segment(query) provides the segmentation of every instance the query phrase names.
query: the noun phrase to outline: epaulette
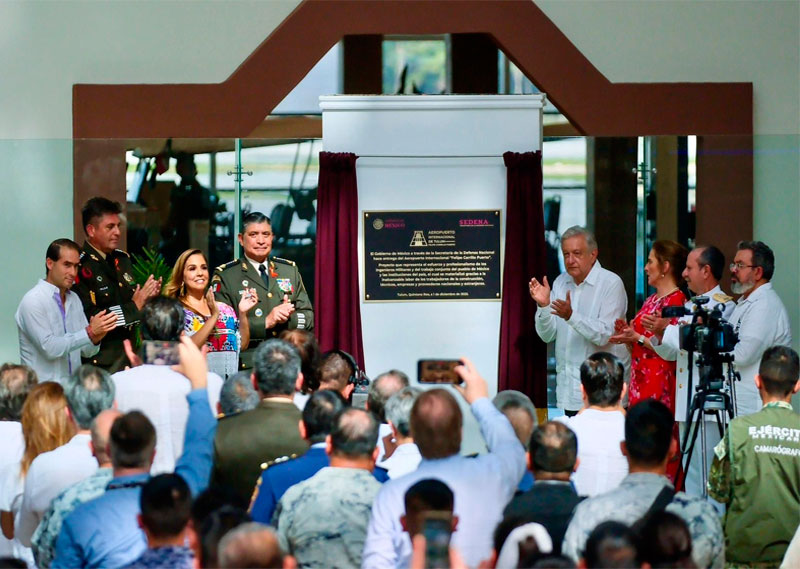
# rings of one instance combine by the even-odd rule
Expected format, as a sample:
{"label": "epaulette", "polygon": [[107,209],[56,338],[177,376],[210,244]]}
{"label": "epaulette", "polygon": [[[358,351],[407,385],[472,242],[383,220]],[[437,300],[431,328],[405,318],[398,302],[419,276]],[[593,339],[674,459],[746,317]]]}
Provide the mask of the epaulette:
{"label": "epaulette", "polygon": [[229,413],[221,413],[217,414],[217,420],[221,420],[237,416],[243,412],[241,411],[235,411],[237,412]]}
{"label": "epaulette", "polygon": [[293,261],[277,257],[272,257],[272,260],[285,264],[292,266],[296,266],[296,263]]}
{"label": "epaulette", "polygon": [[715,301],[722,304],[727,303],[733,300],[733,297],[732,297],[720,292],[713,295],[712,298]]}
{"label": "epaulette", "polygon": [[215,271],[219,271],[221,272],[239,263],[239,259],[236,259],[229,262],[223,264],[219,266],[215,269]]}
{"label": "epaulette", "polygon": [[131,257],[130,256],[127,252],[120,249],[115,249],[114,252],[117,253],[121,254],[127,257]]}
{"label": "epaulette", "polygon": [[286,462],[292,459],[297,458],[298,454],[291,454],[293,455],[279,457],[271,461],[265,462],[260,465],[262,471],[267,469],[271,466],[285,462]]}

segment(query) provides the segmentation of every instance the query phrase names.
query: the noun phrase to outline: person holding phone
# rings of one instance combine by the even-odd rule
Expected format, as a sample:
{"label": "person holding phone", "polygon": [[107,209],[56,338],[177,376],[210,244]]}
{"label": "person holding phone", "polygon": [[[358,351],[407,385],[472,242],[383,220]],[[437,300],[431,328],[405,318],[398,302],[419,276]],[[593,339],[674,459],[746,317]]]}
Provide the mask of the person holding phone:
{"label": "person holding phone", "polygon": [[200,249],[191,249],[185,251],[178,257],[165,291],[166,295],[180,301],[183,306],[185,315],[184,330],[198,347],[208,346],[208,368],[224,379],[237,372],[239,353],[248,348],[250,337],[248,313],[258,302],[258,294],[255,288],[244,289],[237,306],[238,311],[224,302],[216,301],[213,293],[208,287],[210,277],[206,257]]}

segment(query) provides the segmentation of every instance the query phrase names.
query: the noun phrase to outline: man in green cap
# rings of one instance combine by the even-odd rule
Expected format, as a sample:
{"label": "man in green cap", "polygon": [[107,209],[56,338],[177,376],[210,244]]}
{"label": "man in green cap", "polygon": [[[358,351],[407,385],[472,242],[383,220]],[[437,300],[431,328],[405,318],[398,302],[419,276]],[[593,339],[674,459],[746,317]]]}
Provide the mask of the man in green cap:
{"label": "man in green cap", "polygon": [[238,306],[242,294],[249,288],[256,288],[259,301],[249,313],[250,341],[248,348],[240,356],[240,369],[249,369],[253,367],[253,355],[259,344],[268,339],[278,336],[283,330],[290,329],[312,330],[314,323],[313,309],[295,262],[271,256],[273,236],[270,218],[259,212],[252,212],[245,216],[242,222],[242,231],[237,238],[243,250],[243,258],[232,261],[217,268],[213,277],[211,286],[217,300],[234,307]]}

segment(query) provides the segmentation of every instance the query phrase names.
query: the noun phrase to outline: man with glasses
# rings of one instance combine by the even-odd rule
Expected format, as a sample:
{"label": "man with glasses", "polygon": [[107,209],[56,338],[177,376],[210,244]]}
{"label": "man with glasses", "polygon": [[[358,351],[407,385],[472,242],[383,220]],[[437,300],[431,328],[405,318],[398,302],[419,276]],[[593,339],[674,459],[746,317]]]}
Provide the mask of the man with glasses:
{"label": "man with glasses", "polygon": [[790,346],[792,341],[790,323],[786,309],[770,282],[774,272],[774,253],[767,245],[759,241],[742,241],[738,244],[734,262],[730,264],[732,293],[741,295],[729,320],[740,338],[733,352],[735,359],[734,363],[743,380],[736,383],[736,406],[738,415],[747,415],[759,411],[761,407],[759,395],[754,381],[762,355],[772,345]]}
{"label": "man with glasses", "polygon": [[277,336],[285,329],[299,329],[312,330],[314,322],[312,306],[295,262],[271,256],[273,236],[270,219],[261,212],[251,212],[242,219],[242,231],[237,238],[243,250],[243,258],[232,261],[217,268],[211,282],[211,287],[217,300],[234,307],[238,306],[242,294],[249,288],[257,288],[259,301],[249,313],[250,339],[249,348],[240,355],[240,369],[249,369],[253,367],[253,355],[259,344],[266,340]]}

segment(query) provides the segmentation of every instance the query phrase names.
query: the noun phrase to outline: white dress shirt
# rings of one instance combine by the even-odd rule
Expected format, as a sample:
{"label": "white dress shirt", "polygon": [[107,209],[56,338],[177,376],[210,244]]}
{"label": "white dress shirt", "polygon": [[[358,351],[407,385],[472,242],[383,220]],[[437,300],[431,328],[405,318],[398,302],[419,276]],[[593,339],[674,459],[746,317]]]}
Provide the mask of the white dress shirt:
{"label": "white dress shirt", "polygon": [[[151,470],[151,474],[170,473],[174,471],[176,462],[183,450],[184,435],[189,412],[189,406],[186,398],[191,389],[191,383],[186,377],[167,366],[146,364],[118,372],[112,375],[116,390],[116,401],[119,410],[124,413],[134,410],[138,410],[145,414],[153,424],[157,433],[156,453]],[[217,375],[209,371],[207,391],[211,412],[216,416],[222,379]]]}
{"label": "white dress shirt", "polygon": [[99,352],[99,346],[93,345],[86,330],[88,322],[84,313],[82,304],[77,294],[71,291],[66,292],[66,301],[62,307],[59,288],[45,280],[39,280],[35,287],[26,293],[21,301],[15,316],[19,336],[20,354],[21,362],[35,370],[40,381],[60,381],[69,376],[81,365],[81,353],[85,357],[89,357]]}
{"label": "white dress shirt", "polygon": [[385,483],[374,501],[362,561],[362,569],[383,569],[395,567],[407,567],[411,553],[410,539],[400,524],[400,516],[405,513],[404,496],[409,487],[422,479],[435,478],[447,484],[454,494],[454,512],[459,518],[458,528],[453,534],[452,542],[461,553],[468,566],[473,567],[492,553],[492,534],[525,471],[525,453],[507,418],[498,411],[486,397],[473,403],[471,407],[490,450],[488,454],[472,458],[455,455],[443,459],[422,460],[415,471]]}
{"label": "white dress shirt", "polygon": [[572,477],[578,496],[593,496],[607,492],[617,487],[628,474],[628,462],[621,450],[620,443],[625,440],[625,415],[620,411],[605,411],[587,408],[572,418],[560,417],[556,419],[569,427],[577,436],[579,465]]}
{"label": "white dress shirt", "polygon": [[377,463],[377,466],[384,468],[388,471],[388,475],[390,479],[394,479],[414,471],[418,466],[422,458],[416,443],[404,443],[397,447],[389,458],[383,460]]}
{"label": "white dress shirt", "polygon": [[[25,446],[20,421],[0,421],[0,440],[3,441],[0,445],[0,472],[10,465],[19,464],[22,458]],[[0,556],[14,556],[14,551],[13,541],[6,539],[0,532]],[[0,492],[4,492],[2,485],[0,482]]]}
{"label": "white dress shirt", "polygon": [[25,479],[25,489],[19,516],[15,525],[15,537],[26,546],[30,546],[32,536],[45,513],[49,508],[52,500],[68,487],[94,474],[99,466],[91,451],[90,442],[91,438],[89,433],[78,433],[69,442],[51,451],[38,455],[31,464]]}
{"label": "white dress shirt", "polygon": [[741,381],[735,383],[737,415],[745,415],[757,412],[763,407],[754,380],[757,374],[761,358],[766,349],[775,345],[790,346],[792,341],[790,324],[787,312],[782,302],[769,282],[758,287],[746,298],[740,298],[730,318],[730,322],[739,336],[739,340],[734,349],[734,365],[741,375]]}
{"label": "white dress shirt", "polygon": [[627,369],[631,359],[625,346],[609,344],[609,338],[614,334],[614,323],[617,318],[626,318],[627,298],[622,280],[615,274],[601,267],[597,260],[581,285],[576,285],[572,276],[565,272],[554,281],[551,291],[551,302],[558,299],[564,300],[568,290],[571,297],[572,315],[568,321],[553,314],[550,307],[537,307],[535,322],[536,331],[544,342],[556,341],[556,389],[557,407],[568,410],[579,410],[583,405],[580,389],[580,366],[589,355],[602,351],[616,355]]}
{"label": "white dress shirt", "polygon": [[[675,413],[676,421],[683,422],[687,421],[687,395],[689,375],[688,360],[688,353],[680,348],[680,327],[691,323],[693,317],[689,314],[680,319],[677,325],[671,325],[667,326],[660,342],[657,336],[651,337],[650,341],[655,352],[666,361],[677,361],[676,380]],[[700,296],[709,297],[709,302],[703,306],[705,310],[711,311],[718,305],[723,304],[722,318],[728,321],[735,307],[733,300],[722,291],[721,286],[717,286]],[[692,380],[693,386],[697,386],[699,380],[696,355],[694,361],[695,368],[692,374]],[[695,304],[689,299],[684,305],[686,309],[693,311]]]}

